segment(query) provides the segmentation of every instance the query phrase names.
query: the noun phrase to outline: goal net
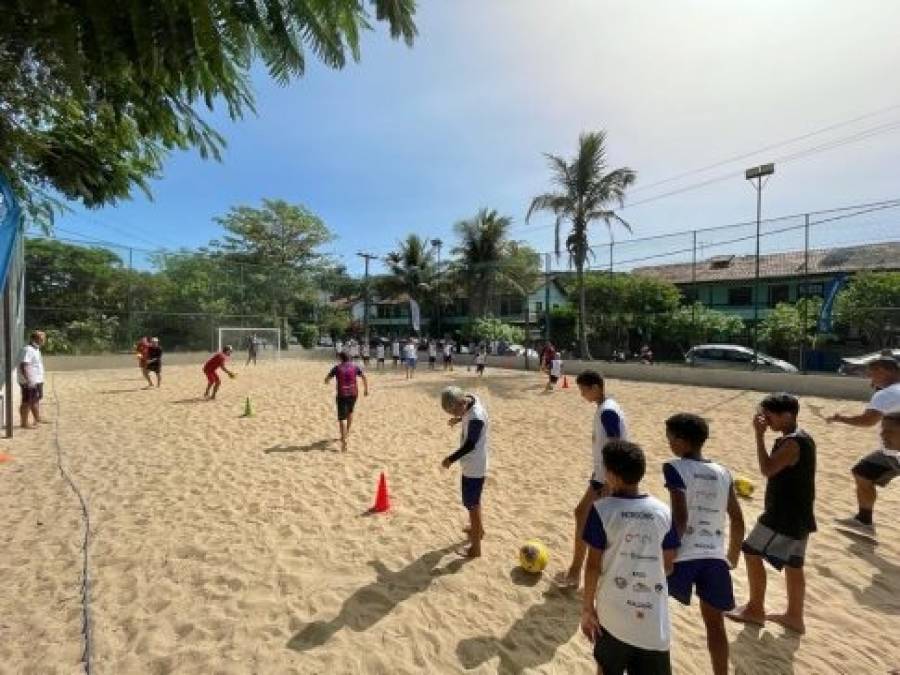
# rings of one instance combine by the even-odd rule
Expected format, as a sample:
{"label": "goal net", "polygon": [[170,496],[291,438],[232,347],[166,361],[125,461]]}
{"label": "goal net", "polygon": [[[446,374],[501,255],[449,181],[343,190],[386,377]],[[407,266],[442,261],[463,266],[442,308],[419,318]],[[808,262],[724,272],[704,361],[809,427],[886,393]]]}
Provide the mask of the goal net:
{"label": "goal net", "polygon": [[218,331],[218,349],[220,350],[230,344],[234,350],[234,357],[237,361],[242,354],[245,359],[249,359],[251,354],[255,351],[257,360],[266,360],[280,357],[281,343],[281,329],[269,328],[220,327]]}

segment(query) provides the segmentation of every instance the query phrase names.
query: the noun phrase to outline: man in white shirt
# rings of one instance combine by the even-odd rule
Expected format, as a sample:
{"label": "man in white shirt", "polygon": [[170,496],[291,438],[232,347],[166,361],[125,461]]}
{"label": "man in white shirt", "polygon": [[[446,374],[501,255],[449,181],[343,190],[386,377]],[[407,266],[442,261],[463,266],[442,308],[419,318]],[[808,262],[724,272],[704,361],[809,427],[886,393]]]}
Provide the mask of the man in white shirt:
{"label": "man in white shirt", "polygon": [[410,339],[403,345],[403,360],[405,365],[406,379],[412,379],[414,376],[417,363],[417,343],[414,339]]}
{"label": "man in white shirt", "polygon": [[30,334],[29,343],[22,349],[17,370],[18,380],[21,390],[20,418],[22,428],[29,428],[28,419],[29,411],[34,418],[35,426],[41,422],[40,402],[43,397],[44,369],[40,349],[47,339],[43,331],[35,331]]}
{"label": "man in white shirt", "polygon": [[461,489],[463,505],[469,513],[470,523],[468,531],[471,546],[461,554],[467,557],[481,557],[481,541],[484,535],[481,507],[481,496],[488,467],[488,413],[479,398],[456,387],[448,387],[442,391],[441,400],[442,407],[451,417],[449,423],[451,427],[457,424],[462,424],[460,448],[442,461],[443,468],[448,469],[454,462],[459,461],[461,468]]}
{"label": "man in white shirt", "polygon": [[376,347],[376,369],[380,370],[384,370],[385,358],[385,346],[383,342],[379,341]]}
{"label": "man in white shirt", "polygon": [[399,341],[395,338],[392,343],[391,350],[392,348],[392,356],[395,368],[397,367],[400,360],[400,345]]}
{"label": "man in white shirt", "polygon": [[[883,446],[860,459],[852,470],[856,485],[858,511],[855,516],[836,520],[838,525],[874,539],[876,533],[873,518],[874,507],[876,500],[876,486],[883,487],[900,475],[900,453]],[[853,416],[834,414],[826,420],[830,423],[836,422],[858,427],[876,426],[885,416],[900,413],[900,364],[894,357],[884,353],[869,364],[868,373],[873,387],[877,389],[863,413]]]}

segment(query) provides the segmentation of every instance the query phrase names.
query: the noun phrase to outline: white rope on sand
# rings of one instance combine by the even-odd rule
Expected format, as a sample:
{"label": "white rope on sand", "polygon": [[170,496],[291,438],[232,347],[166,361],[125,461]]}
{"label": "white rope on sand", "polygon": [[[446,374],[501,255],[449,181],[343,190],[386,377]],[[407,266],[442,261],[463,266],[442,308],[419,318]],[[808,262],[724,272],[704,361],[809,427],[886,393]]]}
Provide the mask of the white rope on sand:
{"label": "white rope on sand", "polygon": [[55,408],[55,419],[54,423],[55,431],[54,439],[57,453],[57,462],[60,473],[77,497],[80,503],[84,525],[84,534],[82,544],[83,565],[82,570],[81,600],[82,604],[82,634],[84,644],[82,658],[86,675],[91,675],[92,669],[92,627],[90,609],[89,549],[92,531],[87,504],[81,492],[64,467],[62,459],[62,450],[59,437],[60,404],[54,377],[53,382],[53,393]]}

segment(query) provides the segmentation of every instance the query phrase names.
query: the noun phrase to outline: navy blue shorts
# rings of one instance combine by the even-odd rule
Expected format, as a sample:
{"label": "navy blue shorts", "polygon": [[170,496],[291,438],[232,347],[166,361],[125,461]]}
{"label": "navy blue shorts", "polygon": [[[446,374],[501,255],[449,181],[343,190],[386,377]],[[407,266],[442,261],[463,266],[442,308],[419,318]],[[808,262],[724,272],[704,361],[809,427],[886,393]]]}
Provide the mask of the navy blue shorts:
{"label": "navy blue shorts", "polygon": [[732,582],[728,563],[719,559],[697,559],[674,563],[673,573],[667,579],[669,595],[685,605],[690,605],[692,590],[695,586],[699,598],[717,610],[726,611],[734,609],[735,605]]}
{"label": "navy blue shorts", "polygon": [[461,487],[462,501],[464,506],[467,510],[471,510],[479,506],[485,479],[484,477],[477,478],[461,476]]}

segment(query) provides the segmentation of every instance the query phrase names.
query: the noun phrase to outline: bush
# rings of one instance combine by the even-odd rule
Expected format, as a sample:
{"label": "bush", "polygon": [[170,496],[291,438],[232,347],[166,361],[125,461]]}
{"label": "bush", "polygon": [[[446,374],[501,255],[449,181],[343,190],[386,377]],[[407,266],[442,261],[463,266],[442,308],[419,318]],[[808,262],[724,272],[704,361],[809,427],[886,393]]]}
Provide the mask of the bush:
{"label": "bush", "polygon": [[499,319],[493,317],[476,319],[468,326],[466,332],[470,338],[478,342],[484,342],[496,340],[505,342],[509,344],[517,344],[523,342],[525,335],[524,330],[518,327],[504,323]]}
{"label": "bush", "polygon": [[304,348],[309,349],[314,347],[318,339],[319,333],[317,326],[310,324],[303,324],[299,325],[295,334],[300,345]]}
{"label": "bush", "polygon": [[76,320],[65,323],[62,328],[46,329],[47,341],[44,347],[44,352],[48,354],[63,354],[96,353],[114,351],[115,337],[119,322],[118,318],[100,315],[82,320]]}

